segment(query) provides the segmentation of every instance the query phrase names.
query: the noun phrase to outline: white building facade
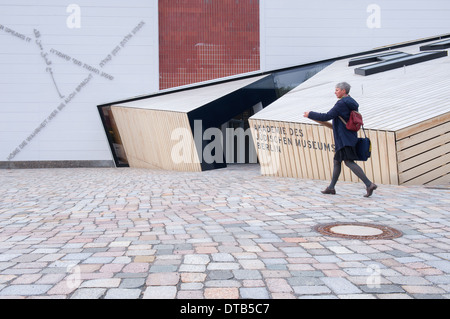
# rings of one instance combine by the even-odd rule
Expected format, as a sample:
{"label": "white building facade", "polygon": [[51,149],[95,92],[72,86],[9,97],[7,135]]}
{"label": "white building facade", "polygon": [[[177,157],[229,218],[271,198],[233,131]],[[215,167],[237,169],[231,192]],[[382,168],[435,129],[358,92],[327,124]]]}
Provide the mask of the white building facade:
{"label": "white building facade", "polygon": [[[89,166],[112,165],[112,156],[96,106],[108,102],[155,93],[160,90],[161,1],[153,0],[105,1],[67,0],[0,0],[0,167],[6,168],[25,163],[30,167],[35,163],[82,162]],[[293,0],[246,0],[246,5],[258,6],[259,28],[259,69],[253,70],[254,74],[340,57],[398,43],[449,34],[450,30],[450,2],[446,0],[344,0],[340,1],[324,0],[315,1]],[[188,5],[203,1],[184,1]],[[182,15],[174,15],[173,19],[184,19]]]}

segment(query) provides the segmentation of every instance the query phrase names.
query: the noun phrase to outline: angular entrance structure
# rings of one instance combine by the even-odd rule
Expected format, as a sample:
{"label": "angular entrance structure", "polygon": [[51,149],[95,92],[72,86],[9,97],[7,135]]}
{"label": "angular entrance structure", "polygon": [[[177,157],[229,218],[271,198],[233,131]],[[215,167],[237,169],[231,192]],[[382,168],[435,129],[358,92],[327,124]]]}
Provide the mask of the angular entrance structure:
{"label": "angular entrance structure", "polygon": [[[142,98],[102,105],[98,107],[110,144],[114,157],[117,166],[129,166],[137,168],[156,168],[183,171],[201,171],[225,167],[226,164],[222,147],[222,140],[217,141],[218,136],[211,135],[211,129],[221,132],[221,126],[237,115],[252,107],[265,107],[277,99],[272,75],[253,77],[212,85],[158,94]],[[207,150],[211,158],[204,158],[205,149],[212,143],[214,147]]]}
{"label": "angular entrance structure", "polygon": [[226,163],[243,162],[257,163],[257,159],[248,125],[248,117],[268,106],[289,91],[329,65],[331,61],[325,61],[308,65],[275,71],[270,74],[261,74],[232,79],[218,83],[205,84],[171,90],[152,95],[133,98],[128,100],[113,102],[97,106],[110,146],[116,167],[157,168],[184,171],[202,171],[226,167]]}
{"label": "angular entrance structure", "polygon": [[[412,63],[407,58],[416,58],[419,53],[427,48],[434,48],[431,43],[408,46],[388,55],[384,52],[377,57],[372,54],[365,58],[339,60],[297,87],[263,110],[250,118],[253,139],[260,163],[262,174],[277,176],[327,180],[331,179],[334,151],[333,131],[302,116],[305,111],[328,112],[336,102],[334,91],[336,83],[345,81],[353,85],[350,95],[358,101],[365,124],[365,130],[372,143],[372,157],[366,162],[360,162],[368,177],[376,183],[400,185],[425,185],[450,183],[450,89],[450,59],[446,51],[428,55],[426,60]],[[341,179],[345,181],[358,181],[357,177],[345,166]],[[362,67],[378,71],[366,76],[360,71]]]}

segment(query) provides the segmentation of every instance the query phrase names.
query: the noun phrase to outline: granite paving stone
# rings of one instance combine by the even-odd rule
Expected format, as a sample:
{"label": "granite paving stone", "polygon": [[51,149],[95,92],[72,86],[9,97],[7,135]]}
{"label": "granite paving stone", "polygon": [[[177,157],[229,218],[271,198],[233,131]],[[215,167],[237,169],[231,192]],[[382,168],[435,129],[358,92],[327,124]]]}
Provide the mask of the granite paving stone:
{"label": "granite paving stone", "polygon": [[293,286],[293,289],[296,294],[300,296],[305,295],[318,295],[331,294],[331,290],[327,287],[323,285],[315,285],[313,286],[309,285],[307,286]]}
{"label": "granite paving stone", "polygon": [[145,278],[123,278],[119,287],[119,288],[126,289],[140,288],[141,287],[145,284]]}
{"label": "granite paving stone", "polygon": [[180,274],[175,272],[171,272],[173,273],[154,273],[150,274],[147,278],[146,283],[149,286],[176,286],[180,280]]}
{"label": "granite paving stone", "polygon": [[269,299],[269,293],[267,289],[263,287],[259,288],[241,288],[239,289],[241,297],[245,299]]}
{"label": "granite paving stone", "polygon": [[335,293],[339,295],[346,294],[354,294],[361,293],[361,290],[356,286],[346,279],[341,277],[324,277],[326,278],[322,278],[322,281]]}
{"label": "granite paving stone", "polygon": [[49,291],[52,287],[52,285],[44,285],[22,284],[17,284],[15,285],[11,285],[5,286],[5,288],[0,291],[0,296],[39,296],[44,294]]}
{"label": "granite paving stone", "polygon": [[[193,173],[145,169],[117,168],[76,168],[70,169],[0,170],[0,298],[133,299],[322,299],[397,299],[450,298],[450,247],[449,230],[450,184],[439,187],[380,185],[371,198],[363,200],[360,183],[338,182],[338,196],[325,195],[320,192],[328,185],[327,181],[262,176],[259,165],[239,165],[217,170]],[[326,236],[316,231],[315,226],[335,222],[349,223],[360,222],[388,226],[402,231],[403,236],[392,239],[363,239]]]}
{"label": "granite paving stone", "polygon": [[107,289],[101,288],[82,288],[84,289],[79,289],[74,292],[70,299],[99,299],[105,294],[106,290]]}
{"label": "granite paving stone", "polygon": [[113,289],[109,289],[104,297],[104,299],[137,299],[140,297],[141,293],[141,289],[129,289],[119,288],[115,288]]}
{"label": "granite paving stone", "polygon": [[205,288],[204,293],[204,297],[207,299],[239,299],[239,289],[237,288]]}
{"label": "granite paving stone", "polygon": [[143,299],[174,299],[176,296],[177,292],[177,288],[174,286],[148,286],[144,292]]}
{"label": "granite paving stone", "polygon": [[97,279],[87,280],[82,283],[80,287],[83,288],[115,288],[119,286],[121,281],[121,279],[117,278],[103,278],[101,279]]}

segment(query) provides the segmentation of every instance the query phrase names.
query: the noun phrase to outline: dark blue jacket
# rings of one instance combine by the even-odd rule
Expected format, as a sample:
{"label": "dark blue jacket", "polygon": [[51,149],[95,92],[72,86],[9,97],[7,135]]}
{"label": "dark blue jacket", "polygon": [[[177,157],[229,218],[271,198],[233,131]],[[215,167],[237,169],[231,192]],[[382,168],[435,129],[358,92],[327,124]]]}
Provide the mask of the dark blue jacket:
{"label": "dark blue jacket", "polygon": [[309,118],[317,121],[321,121],[325,122],[331,120],[332,120],[333,130],[335,143],[335,147],[336,151],[337,151],[345,146],[350,146],[354,147],[357,142],[357,132],[351,131],[346,129],[345,125],[339,118],[340,115],[346,122],[349,120],[351,110],[358,111],[359,105],[352,97],[348,96],[339,100],[331,110],[326,113],[322,113],[312,112],[309,113]]}

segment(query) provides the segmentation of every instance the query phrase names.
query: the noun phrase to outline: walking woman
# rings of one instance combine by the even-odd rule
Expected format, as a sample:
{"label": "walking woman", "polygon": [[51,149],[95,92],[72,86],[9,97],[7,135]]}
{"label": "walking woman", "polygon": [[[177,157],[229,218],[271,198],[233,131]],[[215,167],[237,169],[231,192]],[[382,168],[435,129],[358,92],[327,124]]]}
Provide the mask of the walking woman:
{"label": "walking woman", "polygon": [[366,187],[367,192],[363,197],[370,197],[377,188],[377,186],[369,180],[359,165],[353,162],[359,158],[356,153],[357,133],[346,129],[345,125],[339,118],[340,115],[345,121],[349,120],[351,111],[358,111],[359,105],[349,94],[351,87],[348,83],[343,82],[336,85],[335,94],[339,100],[331,110],[326,113],[308,112],[304,112],[304,117],[320,122],[326,122],[333,119],[332,126],[328,123],[321,123],[333,129],[336,153],[334,157],[334,166],[331,184],[321,193],[326,194],[336,194],[335,187],[340,175],[343,161],[358,178],[362,180]]}

